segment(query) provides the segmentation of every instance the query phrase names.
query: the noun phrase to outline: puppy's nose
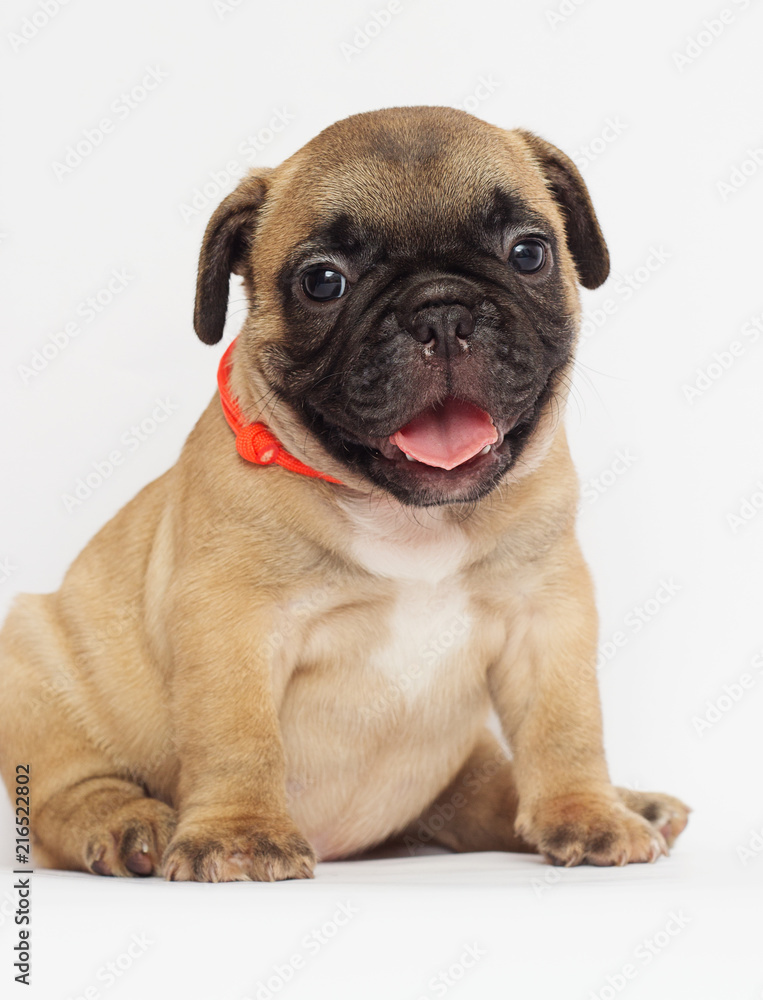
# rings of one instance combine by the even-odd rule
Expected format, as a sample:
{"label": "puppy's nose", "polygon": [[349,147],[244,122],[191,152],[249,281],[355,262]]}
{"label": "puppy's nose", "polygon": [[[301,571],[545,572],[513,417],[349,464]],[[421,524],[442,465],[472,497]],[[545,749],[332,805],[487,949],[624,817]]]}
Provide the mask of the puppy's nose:
{"label": "puppy's nose", "polygon": [[432,353],[440,357],[450,357],[468,349],[468,340],[474,329],[474,318],[471,311],[464,304],[451,303],[447,304],[428,304],[416,311],[406,323],[406,327],[415,340],[429,347]]}

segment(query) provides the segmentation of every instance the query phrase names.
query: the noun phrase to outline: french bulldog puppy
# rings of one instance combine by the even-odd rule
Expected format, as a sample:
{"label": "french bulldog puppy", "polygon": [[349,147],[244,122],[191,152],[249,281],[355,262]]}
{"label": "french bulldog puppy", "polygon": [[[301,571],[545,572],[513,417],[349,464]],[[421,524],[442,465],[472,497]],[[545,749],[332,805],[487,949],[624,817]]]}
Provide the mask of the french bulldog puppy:
{"label": "french bulldog puppy", "polygon": [[[578,284],[595,289],[608,275],[608,254],[585,184],[570,158],[530,131],[506,131],[448,107],[405,107],[356,115],[330,126],[276,169],[251,172],[214,212],[200,249],[195,332],[208,345],[223,335],[231,271],[242,277],[250,308],[242,329],[220,366],[220,389],[191,433],[176,465],[129,502],[83,549],[57,593],[18,597],[0,636],[0,765],[13,799],[19,763],[31,768],[31,831],[38,864],[110,875],[161,874],[170,880],[274,880],[310,877],[316,860],[348,857],[396,837],[465,851],[537,851],[558,864],[617,865],[655,860],[685,827],[688,809],[675,797],[613,788],[605,762],[596,672],[597,618],[591,581],[574,533],[579,491],[562,425],[579,323]],[[493,707],[510,754],[487,725]]]}

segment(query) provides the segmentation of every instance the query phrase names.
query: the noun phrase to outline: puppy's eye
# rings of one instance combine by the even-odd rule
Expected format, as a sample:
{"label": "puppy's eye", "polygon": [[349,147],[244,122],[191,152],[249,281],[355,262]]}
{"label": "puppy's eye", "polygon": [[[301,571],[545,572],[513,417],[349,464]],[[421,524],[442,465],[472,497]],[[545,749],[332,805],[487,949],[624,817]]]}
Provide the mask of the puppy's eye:
{"label": "puppy's eye", "polygon": [[336,270],[320,266],[311,268],[305,272],[302,278],[302,287],[306,295],[312,299],[321,302],[340,298],[345,292],[347,285],[345,276]]}
{"label": "puppy's eye", "polygon": [[535,239],[526,239],[516,244],[512,249],[509,255],[509,261],[516,271],[527,274],[537,272],[543,267],[546,257],[546,251],[543,243]]}

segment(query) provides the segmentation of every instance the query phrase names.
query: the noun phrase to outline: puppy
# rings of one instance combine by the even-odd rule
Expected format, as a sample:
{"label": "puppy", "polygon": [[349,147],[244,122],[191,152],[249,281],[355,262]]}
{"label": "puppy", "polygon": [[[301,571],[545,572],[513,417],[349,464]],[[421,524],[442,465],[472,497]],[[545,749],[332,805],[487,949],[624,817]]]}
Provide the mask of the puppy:
{"label": "puppy", "polygon": [[[579,321],[578,283],[594,289],[608,277],[608,253],[585,186],[569,158],[526,130],[506,131],[448,108],[419,107],[360,114],[334,124],[276,169],[254,171],[217,208],[204,235],[199,267],[194,329],[207,345],[222,339],[231,271],[243,278],[250,312],[220,368],[220,390],[194,428],[176,465],[125,506],[75,559],[58,593],[18,597],[0,637],[0,765],[12,791],[18,764],[31,766],[31,831],[38,864],[110,875],[157,874],[179,881],[273,880],[310,877],[316,860],[351,856],[393,838],[438,843],[456,851],[538,851],[555,863],[611,865],[655,860],[685,827],[688,808],[672,797],[613,788],[605,764],[596,676],[597,619],[591,581],[574,533],[578,491],[562,423]],[[511,757],[486,724],[491,707],[496,711]]]}

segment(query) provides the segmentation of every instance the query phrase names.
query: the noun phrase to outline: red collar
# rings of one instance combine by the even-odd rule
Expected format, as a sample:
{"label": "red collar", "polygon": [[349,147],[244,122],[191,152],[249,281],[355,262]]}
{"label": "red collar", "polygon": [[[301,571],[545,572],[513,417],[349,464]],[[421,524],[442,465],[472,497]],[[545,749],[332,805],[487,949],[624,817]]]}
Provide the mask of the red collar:
{"label": "red collar", "polygon": [[326,474],[317,471],[304,464],[286,451],[278,440],[264,423],[246,423],[236,401],[231,394],[228,378],[231,356],[236,340],[234,340],[222,356],[218,371],[218,387],[224,415],[229,425],[236,435],[236,448],[240,456],[250,462],[260,465],[276,464],[292,472],[342,485],[340,481]]}

